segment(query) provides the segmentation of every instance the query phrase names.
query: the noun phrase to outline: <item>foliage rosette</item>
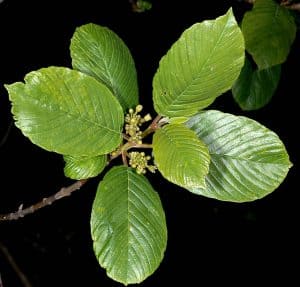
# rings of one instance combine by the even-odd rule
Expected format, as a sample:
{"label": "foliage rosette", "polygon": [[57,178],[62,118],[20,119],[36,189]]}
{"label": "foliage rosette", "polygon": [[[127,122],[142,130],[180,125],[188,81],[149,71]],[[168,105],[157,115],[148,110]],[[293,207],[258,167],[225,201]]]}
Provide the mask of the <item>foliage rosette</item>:
{"label": "foliage rosette", "polygon": [[[138,104],[138,91],[136,69],[129,49],[118,35],[109,29],[95,24],[88,24],[77,28],[71,40],[70,49],[73,69],[61,67],[42,68],[26,75],[24,81],[6,85],[12,105],[12,112],[16,125],[30,141],[42,148],[63,155],[65,163],[64,172],[67,177],[83,182],[102,173],[110,162],[120,155],[124,165],[112,167],[104,176],[98,186],[92,208],[90,225],[95,255],[101,267],[105,269],[109,277],[125,285],[140,283],[151,275],[162,262],[167,243],[167,225],[163,207],[158,194],[145,176],[146,171],[159,171],[164,178],[190,192],[207,197],[225,201],[238,202],[252,201],[264,197],[276,189],[286,176],[291,165],[286,149],[278,136],[254,120],[213,110],[204,110],[218,97],[232,88],[235,98],[245,110],[258,108],[268,102],[279,80],[281,62],[286,56],[286,48],[279,60],[272,61],[265,55],[261,61],[251,51],[251,35],[247,21],[254,15],[249,13],[241,25],[246,37],[246,47],[257,63],[258,69],[253,68],[245,57],[244,37],[230,8],[226,14],[215,19],[197,23],[185,30],[161,60],[153,79],[153,104],[158,116],[143,130],[143,124],[151,119],[150,115],[141,116],[142,106]],[[285,48],[290,46],[294,36],[292,30],[284,42]],[[269,1],[258,0],[253,10],[253,14]],[[266,95],[258,90],[257,85],[271,91]],[[154,132],[152,144],[143,139]],[[153,148],[152,157],[144,149]],[[283,22],[285,28],[290,26]]]}

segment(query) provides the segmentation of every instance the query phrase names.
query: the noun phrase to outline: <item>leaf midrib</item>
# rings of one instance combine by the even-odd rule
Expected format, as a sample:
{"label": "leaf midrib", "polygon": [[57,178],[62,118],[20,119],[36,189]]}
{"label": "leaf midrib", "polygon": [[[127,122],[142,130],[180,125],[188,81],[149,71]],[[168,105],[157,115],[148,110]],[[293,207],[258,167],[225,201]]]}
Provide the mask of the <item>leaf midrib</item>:
{"label": "leaf midrib", "polygon": [[181,96],[181,95],[185,93],[187,89],[188,89],[192,86],[193,86],[195,81],[197,81],[201,78],[200,75],[202,72],[202,71],[208,62],[211,58],[216,48],[223,37],[224,32],[226,27],[227,27],[228,21],[227,21],[223,28],[223,29],[217,41],[217,42],[212,50],[210,54],[200,68],[199,73],[198,71],[198,76],[192,79],[191,83],[186,87],[184,89],[181,93],[176,96],[175,94],[175,96],[171,103],[168,104],[166,108],[168,108],[169,110],[170,106],[174,106]]}
{"label": "leaf midrib", "polygon": [[[97,59],[101,60],[104,65],[105,69],[106,70],[104,70],[107,75],[105,78],[108,80],[110,86],[114,93],[118,94],[118,93],[114,84],[113,78],[108,68],[108,64],[106,60],[105,59],[103,50],[102,52],[102,48],[99,44],[98,42],[94,42],[94,43],[96,46],[100,56],[97,56]],[[98,66],[97,64],[91,56],[90,58],[90,53],[86,52],[88,51],[84,49],[81,46],[79,47],[82,51],[87,57],[90,61],[96,64],[96,66]],[[99,77],[98,74],[97,77]]]}

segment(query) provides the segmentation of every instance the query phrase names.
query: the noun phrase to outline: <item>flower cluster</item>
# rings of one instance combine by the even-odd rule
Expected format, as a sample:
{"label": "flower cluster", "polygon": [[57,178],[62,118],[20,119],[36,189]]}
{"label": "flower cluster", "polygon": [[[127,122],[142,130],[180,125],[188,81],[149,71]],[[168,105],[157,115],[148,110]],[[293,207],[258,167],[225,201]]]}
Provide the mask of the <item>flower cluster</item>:
{"label": "flower cluster", "polygon": [[129,155],[129,165],[133,168],[135,168],[137,173],[140,174],[145,174],[147,169],[151,172],[154,173],[157,168],[153,165],[149,165],[148,162],[151,158],[152,157],[148,155],[148,156],[143,152],[130,152]]}
{"label": "flower cluster", "polygon": [[140,130],[140,126],[144,123],[151,120],[151,118],[150,114],[145,115],[147,116],[142,117],[139,113],[142,111],[143,107],[142,105],[138,105],[135,109],[135,112],[133,109],[129,109],[129,113],[125,116],[125,121],[126,123],[125,128],[125,132],[129,137],[128,142],[132,142],[138,144],[142,144],[142,131]]}

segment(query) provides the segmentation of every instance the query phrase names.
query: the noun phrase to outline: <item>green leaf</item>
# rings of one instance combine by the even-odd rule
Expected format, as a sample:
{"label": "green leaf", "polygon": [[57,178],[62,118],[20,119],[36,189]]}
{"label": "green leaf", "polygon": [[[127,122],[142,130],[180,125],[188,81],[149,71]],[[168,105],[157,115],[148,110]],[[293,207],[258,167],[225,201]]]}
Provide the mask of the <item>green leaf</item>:
{"label": "green leaf", "polygon": [[105,176],[98,188],[95,200],[93,205],[91,219],[91,231],[94,244],[94,250],[97,258],[101,266],[107,270],[107,275],[113,279],[126,285],[140,282],[153,273],[158,267],[163,257],[167,242],[167,230],[164,212],[158,195],[153,189],[147,179],[143,176],[136,173],[133,169],[123,166],[119,166],[111,169]]}
{"label": "green leaf", "polygon": [[168,123],[175,124],[183,124],[190,118],[188,117],[173,117],[171,118],[167,118]]}
{"label": "green leaf", "polygon": [[57,67],[49,67],[32,72],[26,75],[24,84],[20,82],[5,86],[9,93],[10,100],[12,101],[12,112],[16,121],[16,126],[35,144],[49,151],[76,156],[94,156],[107,153],[115,149],[120,143],[122,139],[121,130],[124,121],[122,108],[116,99],[108,89],[104,85],[88,75],[67,68]]}
{"label": "green leaf", "polygon": [[148,1],[141,0],[137,0],[136,4],[137,8],[135,11],[138,12],[143,12],[151,9],[152,7],[152,3]]}
{"label": "green leaf", "polygon": [[72,38],[70,47],[73,67],[78,70],[94,77],[109,87],[120,102],[124,110],[134,107],[138,104],[138,89],[135,65],[129,50],[122,40],[114,32],[107,28],[94,24],[86,24],[76,29],[76,30]]}
{"label": "green leaf", "polygon": [[243,68],[239,77],[232,88],[233,97],[243,110],[253,110],[258,109],[266,105],[271,99],[278,85],[280,79],[281,69],[281,65],[274,66],[263,70],[254,69],[251,64],[249,60],[246,59],[245,64]]}
{"label": "green leaf", "polygon": [[256,63],[261,70],[285,62],[296,34],[296,26],[293,18],[287,9],[274,2],[273,0],[256,0],[252,10],[246,13],[243,18],[242,25],[242,29],[245,39],[246,50],[252,55]]}
{"label": "green leaf", "polygon": [[206,188],[196,188],[190,189],[191,192],[220,200],[238,202],[252,201],[263,197],[275,190],[285,178],[291,165],[287,152],[283,144],[276,134],[255,121],[245,117],[233,115],[211,110],[209,111],[201,112],[194,116],[187,122],[187,126],[196,132],[199,137],[209,148],[211,158],[211,162],[208,175],[206,178]]}
{"label": "green leaf", "polygon": [[215,20],[209,20],[195,24],[188,29],[184,31],[178,41],[176,41],[168,52],[161,60],[157,71],[153,80],[153,94],[154,106],[157,113],[166,116],[173,117],[190,116],[211,104],[215,98],[231,88],[239,74],[244,62],[244,43],[243,36],[240,29],[237,24],[231,9],[225,15],[220,17]]}
{"label": "green leaf", "polygon": [[181,124],[169,124],[156,131],[153,138],[153,153],[155,162],[159,170],[165,178],[174,183],[185,188],[193,188],[198,187],[205,188],[205,177],[208,173],[210,158],[208,149],[204,143],[200,141],[195,133],[183,125]]}
{"label": "green leaf", "polygon": [[75,156],[64,155],[65,164],[64,171],[65,176],[76,180],[85,179],[89,178],[94,177],[101,173],[105,167],[107,162],[107,155],[101,155],[93,157],[89,157]]}

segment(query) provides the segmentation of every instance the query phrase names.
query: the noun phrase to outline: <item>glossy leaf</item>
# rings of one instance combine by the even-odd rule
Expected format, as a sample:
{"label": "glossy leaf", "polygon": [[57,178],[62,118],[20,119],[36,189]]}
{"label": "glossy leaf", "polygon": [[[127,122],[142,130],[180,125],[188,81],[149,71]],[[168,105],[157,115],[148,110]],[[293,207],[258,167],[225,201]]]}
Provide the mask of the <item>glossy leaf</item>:
{"label": "glossy leaf", "polygon": [[194,116],[187,122],[187,126],[196,132],[199,137],[209,148],[211,159],[209,173],[206,178],[206,188],[196,188],[190,189],[191,192],[220,200],[239,202],[252,201],[263,197],[275,190],[285,178],[291,165],[287,152],[283,144],[276,134],[260,124],[248,118],[224,113],[212,110],[211,111],[201,112]]}
{"label": "glossy leaf", "polygon": [[296,34],[296,27],[294,19],[287,9],[283,7],[271,0],[256,0],[252,10],[246,13],[243,18],[242,25],[242,29],[245,39],[246,50],[252,55],[256,63],[261,70],[285,62]]}
{"label": "glossy leaf", "polygon": [[12,112],[16,121],[16,126],[35,144],[49,151],[76,156],[93,156],[110,152],[118,146],[122,140],[121,129],[123,125],[123,112],[120,105],[109,89],[93,78],[82,73],[67,68],[57,67],[48,67],[26,74],[25,83],[18,82],[10,85],[6,85],[12,105]]}
{"label": "glossy leaf", "polygon": [[140,282],[153,273],[158,267],[163,257],[167,241],[167,230],[164,212],[158,195],[153,189],[147,179],[143,176],[136,173],[133,169],[123,166],[119,166],[111,169],[105,176],[98,188],[95,200],[93,205],[91,219],[91,230],[94,243],[94,250],[97,258],[101,266],[106,269],[107,275],[113,279],[126,285]]}
{"label": "glossy leaf", "polygon": [[258,109],[266,105],[271,99],[278,85],[280,79],[281,69],[280,65],[270,67],[266,69],[260,70],[253,68],[249,60],[246,60],[243,68],[239,77],[232,88],[233,97],[243,110],[253,110]]}
{"label": "glossy leaf", "polygon": [[93,157],[77,157],[66,155],[64,157],[65,163],[64,172],[65,176],[76,180],[85,179],[97,176],[98,175],[102,172],[106,165],[107,161],[107,155],[101,155]]}
{"label": "glossy leaf", "polygon": [[70,47],[73,67],[78,70],[93,76],[97,79],[102,82],[110,88],[121,104],[124,110],[136,106],[138,102],[138,89],[135,65],[129,50],[122,40],[114,32],[107,28],[94,24],[87,24],[77,28],[72,38]]}
{"label": "glossy leaf", "polygon": [[155,109],[158,114],[171,117],[191,116],[199,110],[204,108],[211,104],[217,96],[230,89],[237,78],[244,63],[244,43],[243,36],[237,24],[231,9],[225,15],[220,17],[215,20],[209,20],[196,24],[184,31],[178,41],[176,41],[168,52],[161,60],[157,71],[153,80],[153,96]]}
{"label": "glossy leaf", "polygon": [[185,188],[193,188],[198,187],[205,188],[205,177],[208,173],[210,157],[209,154],[208,149],[204,143],[198,139],[195,133],[181,124],[169,124],[156,131],[153,138],[153,149],[154,159],[159,171],[160,171],[165,178],[174,183]]}

